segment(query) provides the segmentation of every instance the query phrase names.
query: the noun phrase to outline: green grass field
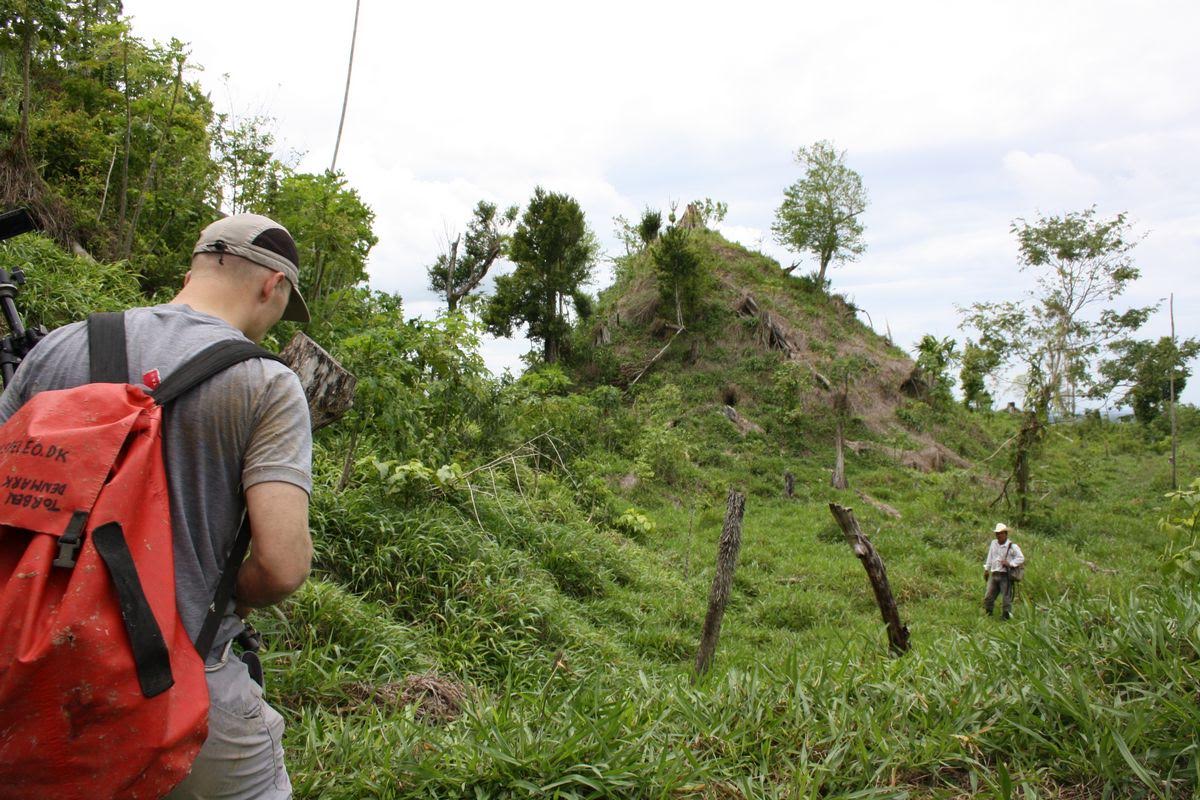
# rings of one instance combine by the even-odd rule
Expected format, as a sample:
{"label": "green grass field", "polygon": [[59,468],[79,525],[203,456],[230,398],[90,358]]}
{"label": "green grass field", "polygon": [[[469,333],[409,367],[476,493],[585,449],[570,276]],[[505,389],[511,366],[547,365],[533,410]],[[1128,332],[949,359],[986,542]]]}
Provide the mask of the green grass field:
{"label": "green grass field", "polygon": [[[1198,784],[1200,602],[1193,586],[1158,571],[1169,538],[1156,524],[1166,512],[1168,469],[1160,447],[1133,426],[1110,423],[1054,427],[1034,474],[1040,495],[1028,522],[1014,531],[1030,562],[1012,622],[982,617],[982,561],[994,520],[1013,518],[979,469],[920,473],[873,453],[849,459],[850,492],[831,490],[824,453],[783,454],[769,439],[734,443],[719,416],[692,415],[675,429],[688,444],[690,466],[668,484],[654,477],[613,495],[609,505],[636,508],[653,523],[652,531],[619,532],[582,501],[569,471],[518,466],[448,493],[399,505],[364,470],[346,492],[331,491],[336,469],[323,474],[313,510],[320,574],[275,617],[268,617],[270,697],[289,718],[286,749],[298,797],[412,797],[1187,797]],[[748,492],[740,561],[713,670],[693,686],[691,672],[729,486]],[[832,500],[851,505],[882,556],[912,640],[912,652],[893,659],[866,577],[825,507]],[[438,697],[404,684],[411,675],[433,675],[464,691],[461,713],[439,716]],[[1017,423],[998,413],[979,422],[989,452]],[[612,452],[603,462],[613,476],[637,468],[637,458]],[[859,501],[855,488],[898,509],[899,521]],[[1194,435],[1183,450],[1181,473],[1198,474]],[[796,497],[782,497],[783,470],[797,476]]]}

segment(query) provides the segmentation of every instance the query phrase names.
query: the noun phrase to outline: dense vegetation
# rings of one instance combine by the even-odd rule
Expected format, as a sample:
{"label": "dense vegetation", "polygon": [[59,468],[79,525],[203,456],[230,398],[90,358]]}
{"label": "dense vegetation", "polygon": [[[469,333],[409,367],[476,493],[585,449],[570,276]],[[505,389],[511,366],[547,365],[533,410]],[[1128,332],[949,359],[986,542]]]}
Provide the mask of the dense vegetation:
{"label": "dense vegetation", "polygon": [[[339,174],[300,175],[274,156],[264,123],[220,118],[182,71],[182,48],[149,46],[131,37],[114,4],[55,3],[28,19],[29,5],[7,9],[0,133],[9,138],[6,200],[31,199],[58,218],[57,239],[27,235],[0,246],[0,264],[26,267],[22,312],[47,326],[161,297],[180,276],[194,233],[223,208],[272,212],[296,234],[316,315],[309,332],[360,378],[354,411],[316,437],[312,520],[317,574],[275,613],[255,620],[267,635],[268,697],[288,718],[285,748],[300,798],[604,797],[654,798],[965,797],[1189,797],[1200,783],[1200,549],[1196,549],[1200,485],[1171,495],[1166,417],[1159,413],[1120,423],[1089,417],[1042,424],[1028,443],[1028,508],[1015,536],[1031,560],[1011,623],[982,618],[980,568],[993,522],[1018,513],[1007,485],[1026,418],[988,410],[983,369],[971,373],[970,410],[948,393],[954,343],[922,341],[916,362],[861,322],[848,301],[707,229],[721,204],[693,203],[679,220],[649,210],[631,234],[615,283],[594,300],[578,290],[596,247],[577,202],[540,189],[524,215],[481,205],[460,256],[447,254],[440,291],[466,298],[501,254],[519,263],[498,303],[469,303],[434,320],[405,319],[402,299],[362,287],[373,215]],[[714,669],[695,680],[691,669],[728,488],[747,492],[744,544]],[[889,656],[869,585],[826,508],[830,500],[853,506],[886,563],[914,648],[900,659]],[[524,325],[544,347],[521,377],[491,377],[478,353],[484,320],[495,329]],[[1200,475],[1200,413],[1181,407],[1179,475]],[[844,440],[846,491],[829,486],[836,439]],[[20,88],[24,53],[30,56],[30,89]],[[795,496],[783,496],[784,473],[795,476]],[[538,296],[539,274],[559,279]]]}

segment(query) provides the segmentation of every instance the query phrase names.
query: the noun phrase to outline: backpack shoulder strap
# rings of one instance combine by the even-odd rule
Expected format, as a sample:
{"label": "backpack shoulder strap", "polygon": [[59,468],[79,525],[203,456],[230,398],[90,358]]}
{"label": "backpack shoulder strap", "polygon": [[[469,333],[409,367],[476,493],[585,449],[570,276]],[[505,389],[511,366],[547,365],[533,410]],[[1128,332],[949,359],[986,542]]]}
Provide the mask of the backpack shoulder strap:
{"label": "backpack shoulder strap", "polygon": [[89,355],[90,383],[129,383],[129,369],[127,357],[124,314],[120,312],[104,312],[89,315],[87,322],[89,342]]}
{"label": "backpack shoulder strap", "polygon": [[172,372],[152,394],[157,404],[164,406],[226,369],[238,363],[252,359],[261,358],[284,363],[280,357],[248,341],[227,340],[215,343],[202,351],[189,361]]}
{"label": "backpack shoulder strap", "polygon": [[[284,363],[280,357],[248,341],[228,340],[211,345],[169,375],[152,394],[156,403],[165,406],[229,367],[247,360],[261,358]],[[203,660],[211,649],[227,606],[234,593],[239,568],[246,555],[250,541],[250,523],[248,511],[244,513],[233,544],[225,559],[213,600],[195,642],[196,649]]]}
{"label": "backpack shoulder strap", "polygon": [[250,542],[250,519],[248,509],[243,514],[235,540],[225,561],[214,595],[213,603],[209,608],[194,644],[202,660],[206,660],[213,644],[226,609],[234,594],[238,572],[248,550]]}

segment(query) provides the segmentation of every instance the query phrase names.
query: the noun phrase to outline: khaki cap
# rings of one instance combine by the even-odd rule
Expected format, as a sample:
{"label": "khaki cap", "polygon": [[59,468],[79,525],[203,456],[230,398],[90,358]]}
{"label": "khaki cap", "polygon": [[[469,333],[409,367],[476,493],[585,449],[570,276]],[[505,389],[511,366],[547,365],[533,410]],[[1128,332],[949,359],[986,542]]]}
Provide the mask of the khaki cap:
{"label": "khaki cap", "polygon": [[290,298],[281,319],[305,323],[310,321],[309,310],[299,291],[299,253],[291,234],[282,225],[263,215],[246,213],[229,216],[212,223],[203,230],[193,250],[193,255],[200,253],[228,253],[242,257],[262,266],[283,273],[291,285]]}

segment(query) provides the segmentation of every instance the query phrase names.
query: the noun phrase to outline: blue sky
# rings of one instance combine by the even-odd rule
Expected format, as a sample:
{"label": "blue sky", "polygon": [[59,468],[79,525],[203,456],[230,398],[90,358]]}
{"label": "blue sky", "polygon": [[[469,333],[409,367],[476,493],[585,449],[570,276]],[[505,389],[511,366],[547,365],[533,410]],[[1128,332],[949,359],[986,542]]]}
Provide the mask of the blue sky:
{"label": "blue sky", "polygon": [[[1144,275],[1124,299],[1140,306],[1174,293],[1179,335],[1200,336],[1200,47],[1200,3],[1033,2],[797,4],[763,3],[544,2],[408,4],[363,0],[353,85],[338,165],[376,211],[380,243],[369,262],[373,286],[401,293],[412,314],[432,314],[438,303],[425,287],[425,270],[449,232],[462,229],[477,199],[521,204],[537,184],[576,195],[608,250],[616,254],[612,216],[707,196],[730,204],[723,233],[791,264],[793,257],[773,242],[768,231],[783,188],[798,176],[791,155],[800,145],[831,138],[863,177],[872,202],[865,217],[868,250],[861,260],[833,271],[832,282],[907,348],[925,332],[962,339],[955,307],[977,300],[1015,299],[1032,281],[1017,271],[1012,219],[1096,207],[1104,217],[1124,210],[1145,239],[1135,252]],[[187,40],[218,110],[274,116],[278,138],[312,171],[327,167],[337,129],[354,1],[205,3],[133,0],[124,4],[140,36]],[[489,341],[484,354],[494,370],[517,365],[524,341]],[[1143,331],[1148,337],[1168,332],[1165,309]],[[1200,403],[1200,377],[1182,397]],[[604,286],[609,272],[602,264],[594,289]]]}

